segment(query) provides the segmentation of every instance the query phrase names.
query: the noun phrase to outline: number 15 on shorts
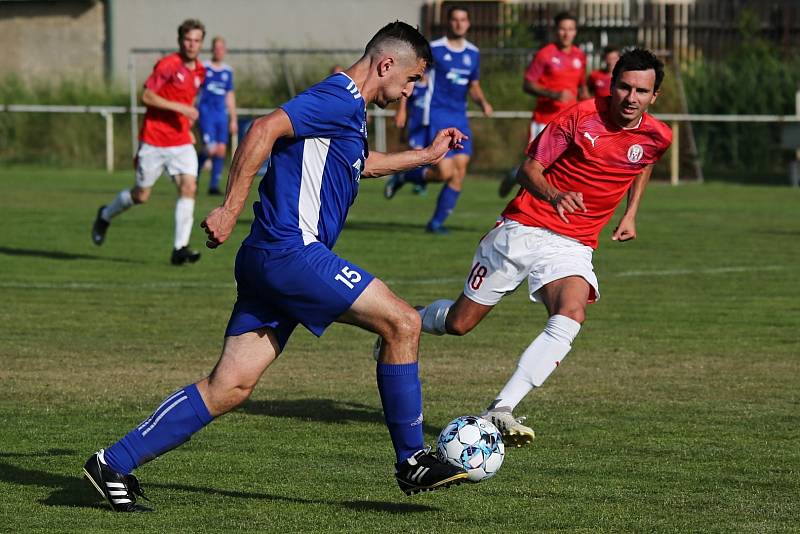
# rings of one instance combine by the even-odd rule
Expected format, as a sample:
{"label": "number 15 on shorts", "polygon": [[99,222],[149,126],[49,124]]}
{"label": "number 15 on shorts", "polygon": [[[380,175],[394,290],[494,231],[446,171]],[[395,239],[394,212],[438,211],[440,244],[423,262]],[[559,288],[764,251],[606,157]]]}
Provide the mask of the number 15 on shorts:
{"label": "number 15 on shorts", "polygon": [[341,269],[341,273],[337,273],[334,279],[341,282],[349,288],[354,289],[355,285],[361,281],[362,277],[360,273],[345,266]]}

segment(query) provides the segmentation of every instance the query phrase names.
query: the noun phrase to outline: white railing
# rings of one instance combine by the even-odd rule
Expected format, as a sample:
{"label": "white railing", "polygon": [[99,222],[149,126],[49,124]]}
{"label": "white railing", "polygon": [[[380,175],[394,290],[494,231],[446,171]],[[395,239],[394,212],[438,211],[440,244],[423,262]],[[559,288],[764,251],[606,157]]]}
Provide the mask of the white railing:
{"label": "white railing", "polygon": [[[682,114],[653,114],[656,118],[669,123],[673,131],[673,141],[670,160],[670,180],[673,185],[679,184],[679,170],[680,154],[679,131],[681,122],[712,122],[731,123],[735,122],[756,123],[800,123],[800,93],[798,93],[798,115],[754,115]],[[105,119],[105,139],[106,169],[111,173],[114,169],[114,145],[113,114],[131,114],[132,118],[145,112],[145,108],[141,106],[128,107],[122,106],[62,105],[35,105],[14,104],[0,106],[0,112],[35,113],[96,113]],[[387,147],[386,128],[386,119],[395,115],[394,111],[375,108],[368,112],[374,119],[375,134],[373,143],[377,151],[385,151]],[[466,114],[471,118],[487,120],[530,119],[531,111],[495,111],[490,119],[485,117],[479,112],[470,111]],[[239,116],[261,116],[272,112],[276,108],[237,108]],[[132,131],[134,144],[138,135],[138,126],[132,122]]]}

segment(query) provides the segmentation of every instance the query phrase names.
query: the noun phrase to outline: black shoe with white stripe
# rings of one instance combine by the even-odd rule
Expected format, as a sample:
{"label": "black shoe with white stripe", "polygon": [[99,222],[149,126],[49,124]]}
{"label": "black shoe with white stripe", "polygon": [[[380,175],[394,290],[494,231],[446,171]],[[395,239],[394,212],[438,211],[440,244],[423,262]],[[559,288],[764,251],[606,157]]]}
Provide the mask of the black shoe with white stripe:
{"label": "black shoe with white stripe", "polygon": [[467,471],[461,468],[439,460],[429,447],[419,451],[404,461],[397,464],[395,476],[402,491],[408,496],[422,491],[431,491],[459,484],[466,481],[468,476]]}
{"label": "black shoe with white stripe", "polygon": [[125,475],[115,471],[104,462],[104,450],[102,449],[90,457],[83,469],[85,477],[108,503],[115,512],[152,512],[153,509],[137,504],[136,499],[138,495],[146,500],[137,478],[131,474]]}

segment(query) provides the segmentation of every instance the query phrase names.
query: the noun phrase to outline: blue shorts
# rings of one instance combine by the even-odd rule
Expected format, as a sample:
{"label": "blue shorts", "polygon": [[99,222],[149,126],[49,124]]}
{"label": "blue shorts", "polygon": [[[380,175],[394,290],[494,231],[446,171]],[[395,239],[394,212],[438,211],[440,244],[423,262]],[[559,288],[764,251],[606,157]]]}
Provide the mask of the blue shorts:
{"label": "blue shorts", "polygon": [[469,126],[469,123],[465,115],[447,115],[435,116],[432,114],[430,118],[430,124],[428,128],[428,141],[433,140],[436,134],[441,130],[450,127],[454,127],[458,129],[470,138],[462,142],[463,147],[460,149],[451,150],[446,154],[445,158],[450,158],[456,155],[463,154],[468,156],[472,156],[472,132]]}
{"label": "blue shorts", "polygon": [[203,142],[207,146],[218,144],[223,144],[227,145],[229,138],[229,130],[228,117],[226,113],[213,112],[201,110],[198,122]]}
{"label": "blue shorts", "polygon": [[280,250],[268,250],[242,245],[237,255],[235,266],[235,274],[237,285],[237,298],[226,331],[225,336],[235,336],[265,327],[273,329],[282,350],[297,325],[301,324],[317,336],[321,336],[325,329],[353,305],[355,301],[374,278],[369,272],[339,257],[319,242],[307,246]]}

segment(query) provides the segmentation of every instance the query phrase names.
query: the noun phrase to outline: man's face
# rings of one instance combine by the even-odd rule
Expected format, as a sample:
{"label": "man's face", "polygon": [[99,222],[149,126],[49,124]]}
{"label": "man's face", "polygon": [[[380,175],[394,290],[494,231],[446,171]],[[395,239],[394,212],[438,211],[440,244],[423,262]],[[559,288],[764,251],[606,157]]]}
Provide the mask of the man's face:
{"label": "man's face", "polygon": [[212,50],[212,56],[213,60],[218,62],[223,61],[226,54],[227,50],[226,44],[224,40],[219,39],[214,42]]}
{"label": "man's face", "polygon": [[456,10],[452,12],[448,21],[449,28],[449,32],[452,37],[463,38],[467,33],[470,27],[470,23],[468,13],[462,10]]}
{"label": "man's face", "polygon": [[613,118],[619,126],[626,127],[636,126],[642,115],[651,104],[655,102],[658,95],[654,90],[656,75],[653,69],[648,70],[628,71],[621,73],[612,87],[610,110]]}
{"label": "man's face", "polygon": [[620,55],[618,51],[611,51],[605,55],[604,59],[606,66],[608,72],[611,72],[619,59]]}
{"label": "man's face", "polygon": [[569,19],[565,19],[560,21],[556,29],[557,35],[557,40],[561,48],[565,48],[571,46],[573,43],[577,33],[577,25],[575,20]]}
{"label": "man's face", "polygon": [[179,40],[180,53],[188,60],[195,60],[198,56],[200,52],[204,35],[202,30],[198,29],[194,29],[185,33],[182,39]]}
{"label": "man's face", "polygon": [[414,87],[414,83],[422,78],[426,67],[426,62],[422,59],[416,58],[411,61],[395,61],[389,68],[381,78],[381,87],[374,102],[379,108],[384,108],[391,103],[400,100],[403,96],[408,97],[412,94]]}

